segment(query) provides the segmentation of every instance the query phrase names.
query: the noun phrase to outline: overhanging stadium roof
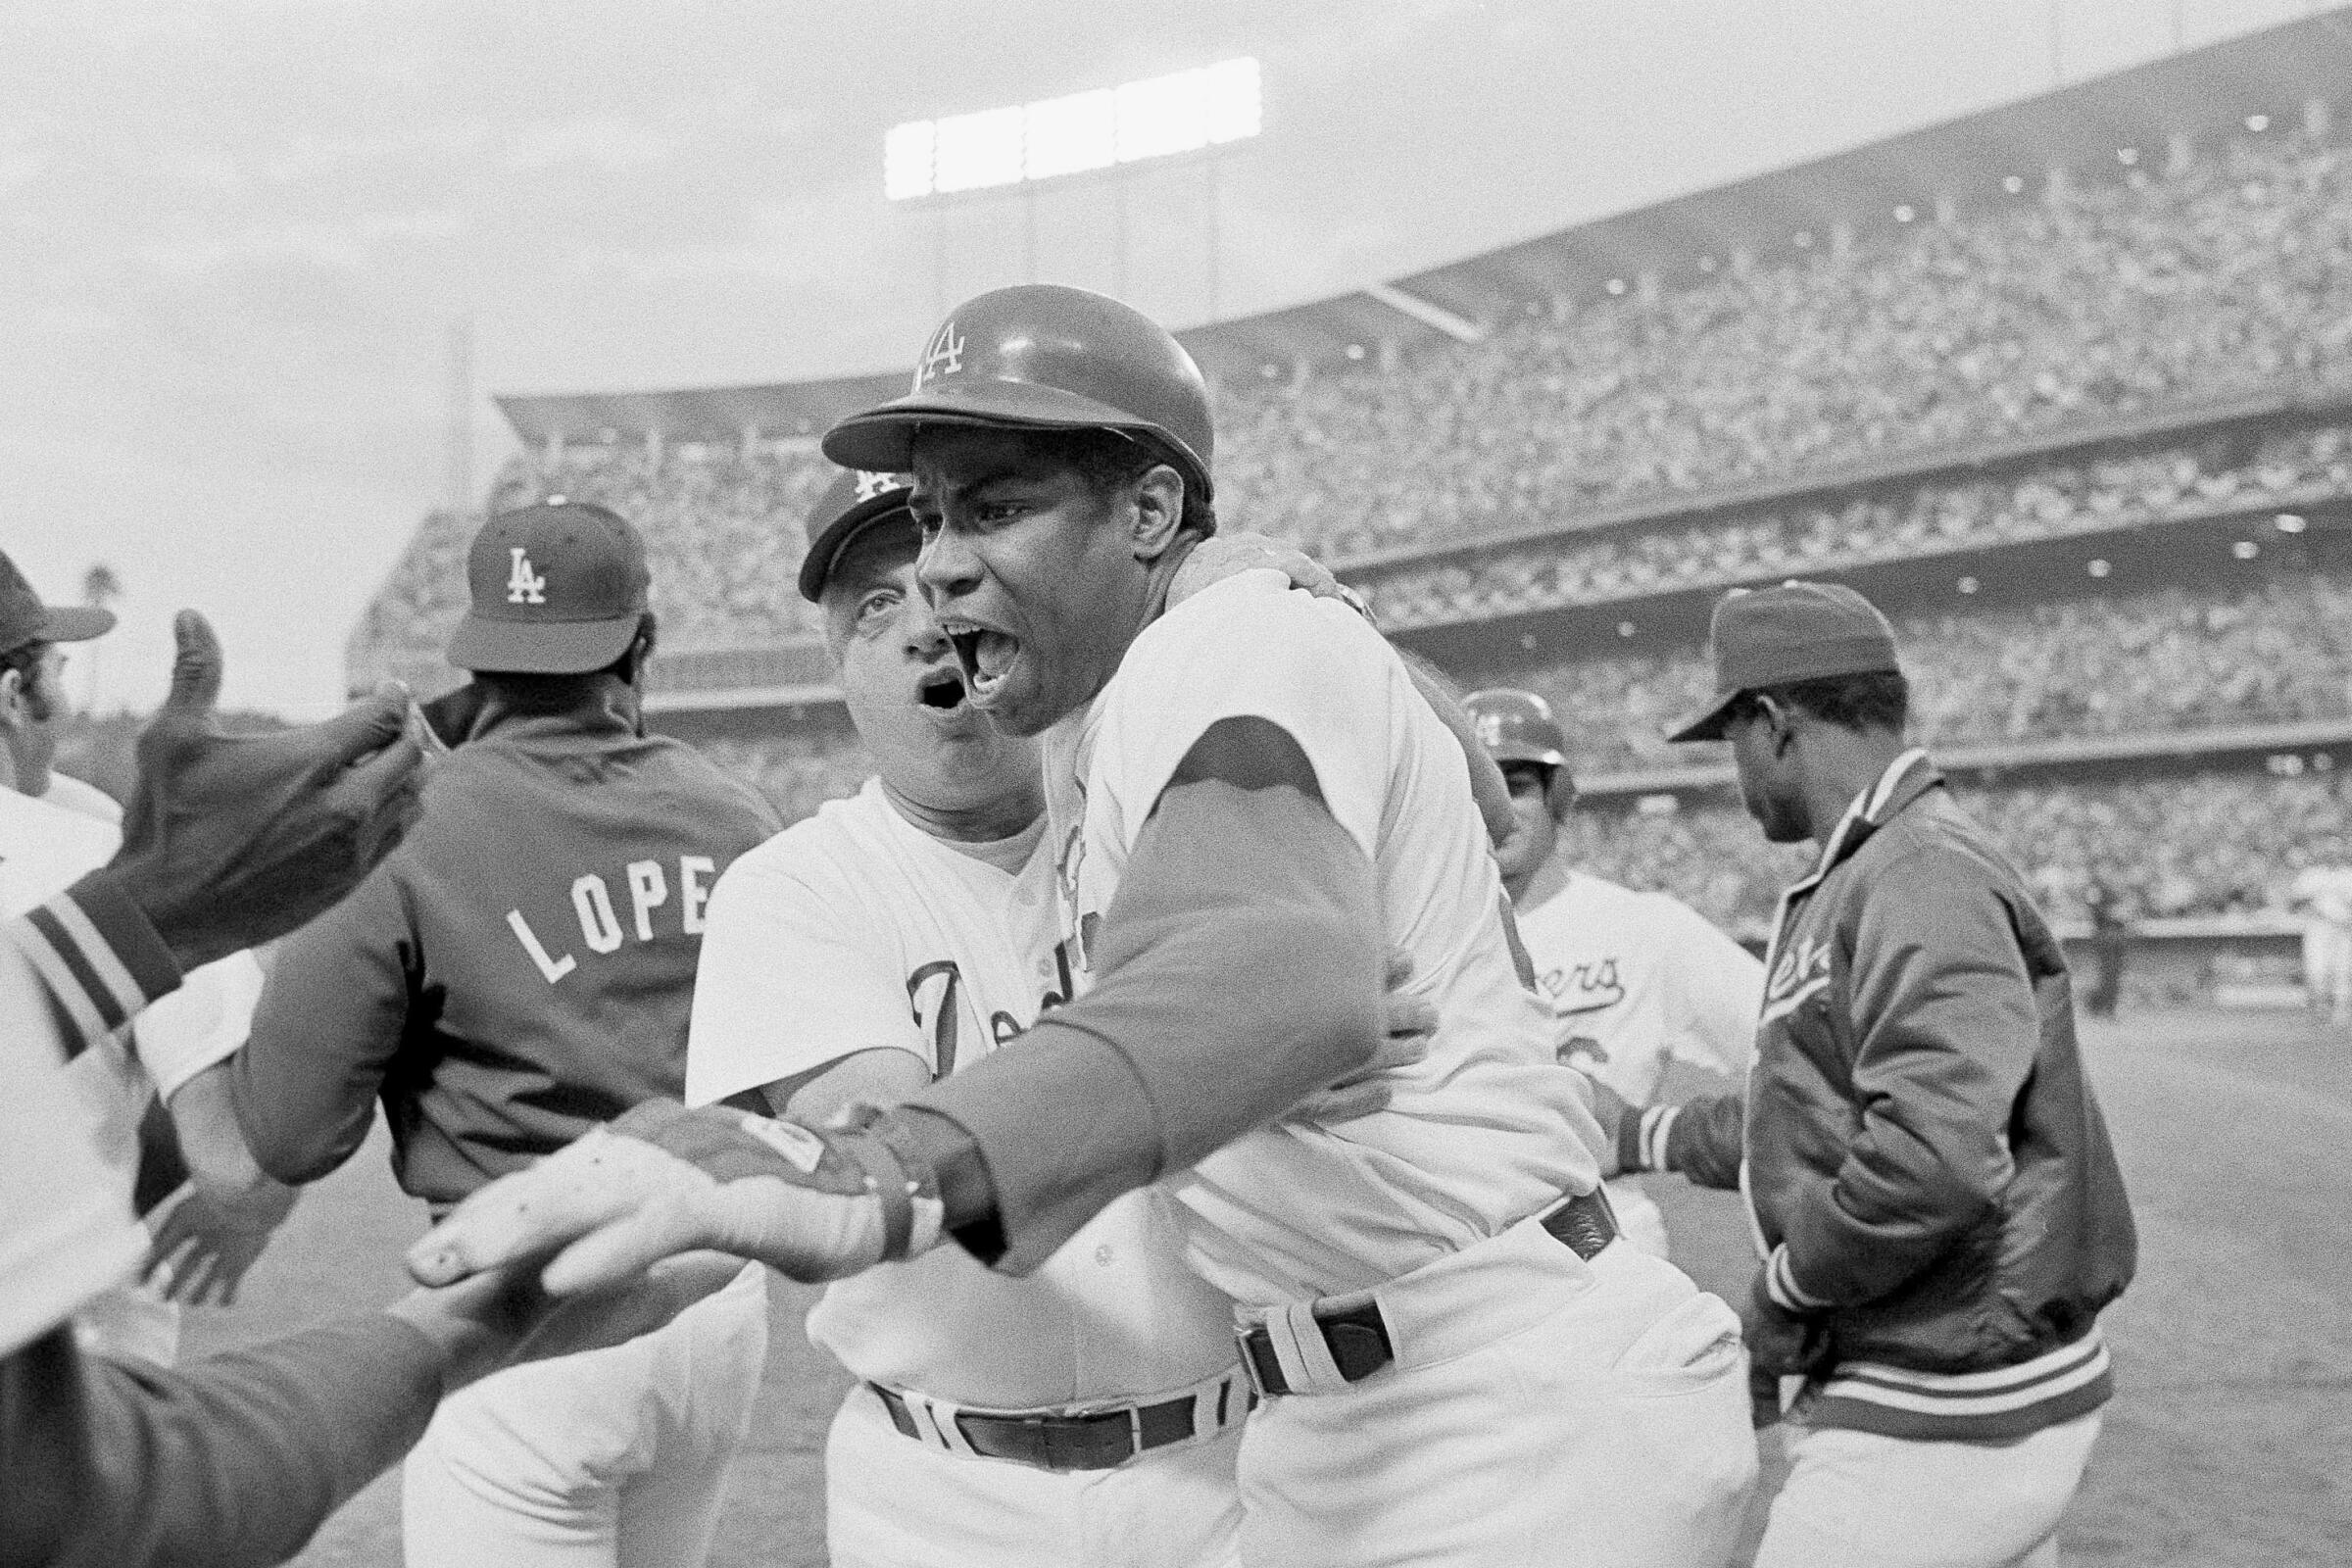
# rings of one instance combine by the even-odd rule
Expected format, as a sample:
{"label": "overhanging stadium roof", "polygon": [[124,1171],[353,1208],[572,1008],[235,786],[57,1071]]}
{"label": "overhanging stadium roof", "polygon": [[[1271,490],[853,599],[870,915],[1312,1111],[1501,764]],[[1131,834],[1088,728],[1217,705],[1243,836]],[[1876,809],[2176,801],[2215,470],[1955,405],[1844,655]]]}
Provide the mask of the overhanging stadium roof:
{"label": "overhanging stadium roof", "polygon": [[[1589,222],[1346,295],[1178,333],[1212,379],[1237,379],[1300,363],[1329,364],[1391,342],[1404,353],[1475,336],[1509,316],[1649,271],[1669,279],[1692,273],[1700,257],[1785,253],[1799,230],[1823,239],[1834,224],[1889,224],[1900,202],[1928,211],[1940,198],[1958,206],[2009,200],[2001,181],[2014,174],[2034,183],[2057,167],[2108,178],[2120,171],[2119,149],[2135,149],[2140,165],[2162,167],[2169,136],[2238,133],[2250,114],[2288,120],[2306,100],[2332,101],[2352,78],[2352,19],[2330,12],[1814,161]],[[671,441],[734,441],[750,430],[772,438],[817,433],[844,415],[903,391],[906,371],[763,385],[608,394],[501,396],[497,402],[519,436],[532,445],[660,436]]]}

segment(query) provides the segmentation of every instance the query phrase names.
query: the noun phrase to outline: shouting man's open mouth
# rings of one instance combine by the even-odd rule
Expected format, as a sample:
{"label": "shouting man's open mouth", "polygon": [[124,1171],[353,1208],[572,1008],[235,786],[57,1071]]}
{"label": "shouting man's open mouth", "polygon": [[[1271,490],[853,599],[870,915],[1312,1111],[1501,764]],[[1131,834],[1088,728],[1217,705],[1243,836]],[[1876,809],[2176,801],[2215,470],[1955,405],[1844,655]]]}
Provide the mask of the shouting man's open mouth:
{"label": "shouting man's open mouth", "polygon": [[967,695],[964,675],[957,669],[944,666],[926,674],[917,686],[917,701],[925,708],[951,712],[962,706]]}
{"label": "shouting man's open mouth", "polygon": [[1019,655],[1021,645],[1018,639],[1004,632],[967,621],[949,621],[942,624],[968,683],[970,698],[975,706],[986,710],[1001,690],[1005,673]]}

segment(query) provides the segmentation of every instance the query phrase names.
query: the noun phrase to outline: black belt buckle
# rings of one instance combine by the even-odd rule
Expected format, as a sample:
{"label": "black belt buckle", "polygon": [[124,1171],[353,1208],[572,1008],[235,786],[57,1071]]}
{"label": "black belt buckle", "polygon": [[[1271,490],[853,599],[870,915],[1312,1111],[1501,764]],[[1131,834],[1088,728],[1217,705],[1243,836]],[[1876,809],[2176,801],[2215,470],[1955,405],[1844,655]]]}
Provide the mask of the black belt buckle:
{"label": "black belt buckle", "polygon": [[[1351,1307],[1314,1314],[1315,1325],[1344,1380],[1355,1384],[1395,1360],[1394,1345],[1376,1300],[1366,1300]],[[1240,1335],[1244,1363],[1260,1396],[1293,1393],[1285,1378],[1268,1330],[1261,1323]]]}
{"label": "black belt buckle", "polygon": [[1574,1198],[1544,1215],[1540,1222],[1544,1230],[1589,1262],[1620,1234],[1604,1192],[1597,1188],[1591,1193]]}

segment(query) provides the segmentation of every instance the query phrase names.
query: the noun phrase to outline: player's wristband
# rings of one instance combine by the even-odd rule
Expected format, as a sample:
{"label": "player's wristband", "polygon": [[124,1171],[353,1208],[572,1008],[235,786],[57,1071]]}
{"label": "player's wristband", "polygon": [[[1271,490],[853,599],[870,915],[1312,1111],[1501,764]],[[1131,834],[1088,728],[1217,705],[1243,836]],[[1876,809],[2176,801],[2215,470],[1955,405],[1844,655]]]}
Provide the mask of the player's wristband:
{"label": "player's wristband", "polygon": [[841,1124],[821,1129],[722,1106],[688,1108],[673,1101],[645,1101],[612,1123],[611,1132],[648,1142],[723,1183],[763,1176],[845,1199],[869,1198],[877,1203],[882,1231],[880,1261],[897,1261],[927,1250],[939,1240],[941,1211],[936,1179],[922,1160],[904,1156],[892,1142],[868,1127]]}
{"label": "player's wristband", "polygon": [[1681,1108],[1675,1105],[1655,1105],[1622,1117],[1618,1124],[1616,1138],[1618,1159],[1620,1170],[1630,1174],[1669,1170],[1667,1153],[1669,1134]]}
{"label": "player's wristband", "polygon": [[917,1199],[930,1198],[935,1213],[944,1216],[939,1180],[918,1141],[909,1137],[904,1124],[888,1110],[861,1100],[844,1108],[829,1126],[872,1179],[883,1204],[885,1261],[896,1261],[929,1249],[937,1240],[942,1227],[937,1217],[927,1226],[928,1235],[920,1235]]}

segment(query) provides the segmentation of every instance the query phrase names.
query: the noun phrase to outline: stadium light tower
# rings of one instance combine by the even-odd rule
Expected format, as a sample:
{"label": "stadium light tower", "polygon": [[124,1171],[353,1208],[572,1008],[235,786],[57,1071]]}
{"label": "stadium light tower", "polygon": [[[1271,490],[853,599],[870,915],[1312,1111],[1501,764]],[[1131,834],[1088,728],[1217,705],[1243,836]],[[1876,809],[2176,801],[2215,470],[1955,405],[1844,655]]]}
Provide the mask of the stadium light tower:
{"label": "stadium light tower", "polygon": [[[1216,153],[1231,144],[1255,137],[1261,130],[1260,70],[1255,58],[1244,58],[1020,105],[900,123],[884,137],[884,196],[893,203],[936,207],[946,199],[1016,192],[1022,200],[1024,272],[1033,281],[1036,274],[1036,194],[1041,185],[1107,171],[1113,179],[1115,293],[1124,293],[1127,265],[1127,171],[1137,166],[1207,153],[1205,246],[1210,316],[1216,316],[1219,241]],[[935,292],[945,310],[946,242],[944,225],[935,233]]]}
{"label": "stadium light tower", "polygon": [[1260,77],[1257,60],[1246,57],[1173,74],[1028,104],[898,124],[885,135],[884,182],[887,199],[905,201],[1008,186],[1209,149],[1258,135],[1261,123]]}

